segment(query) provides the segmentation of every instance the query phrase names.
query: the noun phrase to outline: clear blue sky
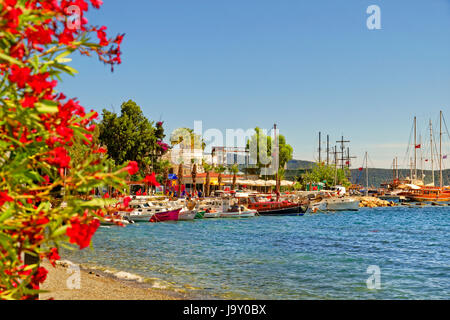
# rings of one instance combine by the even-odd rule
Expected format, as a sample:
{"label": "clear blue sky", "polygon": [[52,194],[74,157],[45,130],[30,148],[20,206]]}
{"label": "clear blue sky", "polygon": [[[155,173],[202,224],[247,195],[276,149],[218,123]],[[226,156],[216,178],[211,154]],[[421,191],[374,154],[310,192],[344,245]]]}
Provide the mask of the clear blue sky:
{"label": "clear blue sky", "polygon": [[[100,112],[104,108],[120,111],[121,102],[131,99],[136,101],[150,120],[164,120],[168,134],[177,127],[193,127],[194,120],[202,120],[204,129],[249,128],[257,126],[269,129],[275,121],[294,149],[295,159],[316,160],[318,133],[330,134],[332,142],[338,140],[342,134],[351,141],[351,153],[359,157],[352,166],[359,167],[367,150],[374,166],[390,168],[394,155],[402,161],[407,147],[413,116],[417,115],[421,133],[425,132],[428,119],[436,120],[442,108],[450,125],[450,0],[413,1],[347,0],[310,1],[290,0],[163,0],[136,0],[127,2],[106,0],[100,11],[94,10],[88,16],[90,23],[107,26],[110,33],[126,33],[122,48],[122,63],[113,74],[95,58],[75,57],[71,65],[81,72],[74,78],[66,78],[60,88],[70,96],[78,97],[84,106]],[[382,30],[368,30],[366,26],[366,8],[373,4],[380,5]]]}

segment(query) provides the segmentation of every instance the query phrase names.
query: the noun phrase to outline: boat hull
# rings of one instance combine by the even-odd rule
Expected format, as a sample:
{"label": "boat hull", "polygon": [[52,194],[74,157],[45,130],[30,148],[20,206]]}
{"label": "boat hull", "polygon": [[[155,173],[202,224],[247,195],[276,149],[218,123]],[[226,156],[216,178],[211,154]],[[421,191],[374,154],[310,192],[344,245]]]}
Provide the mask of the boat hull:
{"label": "boat hull", "polygon": [[348,199],[334,199],[331,201],[327,201],[327,210],[332,211],[358,211],[359,207],[360,201],[355,199],[348,200]]}
{"label": "boat hull", "polygon": [[304,215],[305,211],[302,207],[301,205],[293,207],[285,208],[281,208],[266,210],[258,210],[259,215],[266,216],[300,216]]}
{"label": "boat hull", "polygon": [[220,216],[220,212],[205,212],[203,218],[219,218]]}
{"label": "boat hull", "polygon": [[189,221],[194,220],[195,217],[197,213],[195,212],[181,212],[183,213],[179,213],[178,220],[179,221]]}
{"label": "boat hull", "polygon": [[178,209],[172,210],[171,210],[164,212],[155,213],[150,220],[150,222],[155,222],[174,221],[178,221],[179,219],[179,214],[181,210],[181,208]]}
{"label": "boat hull", "polygon": [[255,217],[255,216],[257,212],[254,210],[248,210],[250,211],[234,212],[224,212],[220,213],[220,217],[223,218],[246,218]]}

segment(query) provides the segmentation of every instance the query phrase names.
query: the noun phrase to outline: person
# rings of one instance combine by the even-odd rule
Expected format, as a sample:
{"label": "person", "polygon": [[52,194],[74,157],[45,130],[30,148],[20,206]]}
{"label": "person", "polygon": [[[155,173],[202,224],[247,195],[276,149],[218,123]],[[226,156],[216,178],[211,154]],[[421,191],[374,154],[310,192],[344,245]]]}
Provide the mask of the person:
{"label": "person", "polygon": [[199,189],[198,193],[198,197],[201,198],[202,197],[202,193]]}

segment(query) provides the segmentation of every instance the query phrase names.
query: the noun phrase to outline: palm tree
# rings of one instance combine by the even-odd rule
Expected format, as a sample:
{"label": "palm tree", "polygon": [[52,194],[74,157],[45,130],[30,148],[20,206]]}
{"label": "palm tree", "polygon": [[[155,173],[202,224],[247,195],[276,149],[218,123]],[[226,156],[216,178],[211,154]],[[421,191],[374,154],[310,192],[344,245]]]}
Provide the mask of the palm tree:
{"label": "palm tree", "polygon": [[196,192],[196,180],[197,170],[197,166],[195,162],[195,159],[191,159],[193,166],[191,172],[193,188],[193,192],[194,196]]}
{"label": "palm tree", "polygon": [[160,172],[163,176],[164,186],[165,190],[167,186],[168,176],[169,170],[171,166],[171,165],[170,161],[166,160],[161,160],[158,165]]}
{"label": "palm tree", "polygon": [[217,174],[218,172],[218,190],[221,190],[222,174],[226,169],[223,165],[218,165],[218,166],[214,168],[214,170]]}
{"label": "palm tree", "polygon": [[205,172],[206,172],[205,187],[204,194],[205,192],[205,197],[209,196],[210,190],[210,171],[212,171],[213,167],[213,166],[209,164],[203,159],[202,160],[202,166]]}
{"label": "palm tree", "polygon": [[183,165],[182,161],[179,165],[178,170],[178,197],[181,197],[181,188],[183,173]]}
{"label": "palm tree", "polygon": [[232,186],[232,190],[235,190],[236,184],[236,176],[239,171],[239,168],[237,164],[234,164],[230,169],[230,170],[233,174]]}

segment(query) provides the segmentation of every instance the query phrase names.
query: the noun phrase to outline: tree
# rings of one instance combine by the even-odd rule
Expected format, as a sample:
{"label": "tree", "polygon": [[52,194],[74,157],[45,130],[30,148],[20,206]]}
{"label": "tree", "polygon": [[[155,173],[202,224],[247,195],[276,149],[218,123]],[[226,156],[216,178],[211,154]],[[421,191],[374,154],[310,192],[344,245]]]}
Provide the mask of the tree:
{"label": "tree", "polygon": [[214,168],[214,170],[217,174],[218,172],[218,190],[221,190],[222,177],[222,173],[225,172],[226,168],[223,166],[222,165],[218,165],[218,166]]}
{"label": "tree", "polygon": [[148,120],[144,115],[140,107],[134,101],[130,100],[121,104],[121,116],[107,110],[103,109],[102,119],[99,125],[100,132],[99,137],[100,142],[106,146],[108,150],[108,154],[116,163],[120,165],[127,161],[136,161],[143,169],[143,175],[148,174],[154,170],[154,166],[158,158],[168,150],[168,145],[162,142],[164,135],[164,131],[162,126],[162,122],[158,122],[153,126],[154,122]]}
{"label": "tree", "polygon": [[340,169],[336,169],[335,165],[327,165],[320,163],[315,165],[311,171],[306,173],[302,175],[302,180],[303,184],[312,183],[316,183],[323,182],[327,188],[329,188],[335,185],[341,185],[348,188],[351,184],[347,178],[347,171]]}
{"label": "tree", "polygon": [[232,186],[232,190],[235,190],[236,184],[236,176],[239,171],[239,168],[237,164],[235,164],[231,166],[230,171],[233,175]]}
{"label": "tree", "polygon": [[206,172],[205,185],[205,197],[208,197],[210,194],[210,173],[213,169],[213,166],[205,161],[206,160],[202,159],[202,166],[205,172]]}
{"label": "tree", "polygon": [[[266,168],[271,165],[272,147],[272,137],[265,135],[259,127],[255,127],[255,133],[247,142],[247,146],[246,146],[250,153],[250,156],[256,165],[255,168],[246,168],[247,173],[254,174],[260,174],[262,168]],[[278,156],[279,164],[279,168],[284,168],[288,161],[292,159],[293,153],[293,147],[286,143],[286,140],[284,136],[280,134],[278,137],[278,144],[279,152]]]}
{"label": "tree", "polygon": [[[78,27],[70,27],[67,14],[67,8],[75,3],[71,1],[30,0],[26,1],[0,0],[0,212],[0,299],[34,299],[39,292],[39,285],[46,280],[47,270],[39,264],[46,258],[53,264],[60,258],[58,250],[61,245],[69,242],[82,249],[90,245],[92,238],[104,216],[114,210],[127,210],[126,204],[111,209],[109,199],[92,199],[89,194],[95,188],[105,183],[111,184],[120,190],[126,185],[124,179],[127,173],[134,174],[137,170],[137,163],[131,162],[123,165],[113,172],[109,171],[103,155],[107,151],[92,142],[95,125],[91,125],[98,113],[92,111],[87,113],[77,100],[68,98],[56,90],[58,82],[65,75],[74,75],[78,72],[68,65],[71,54],[94,55],[112,68],[120,62],[122,35],[109,39],[105,32],[106,27],[89,26],[84,16],[89,5],[82,1],[86,5],[80,6]],[[84,158],[75,156],[87,151],[69,147],[81,141],[90,149]],[[57,205],[55,200],[60,200],[62,192],[67,206]],[[91,0],[93,6],[98,9],[102,1]]]}

